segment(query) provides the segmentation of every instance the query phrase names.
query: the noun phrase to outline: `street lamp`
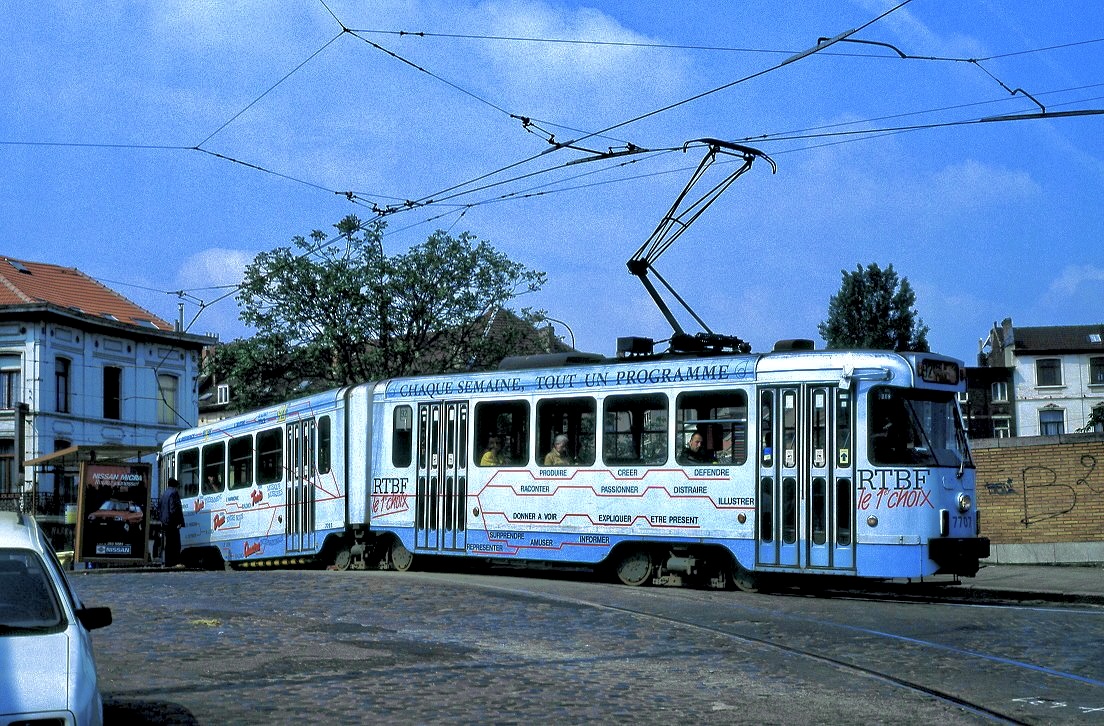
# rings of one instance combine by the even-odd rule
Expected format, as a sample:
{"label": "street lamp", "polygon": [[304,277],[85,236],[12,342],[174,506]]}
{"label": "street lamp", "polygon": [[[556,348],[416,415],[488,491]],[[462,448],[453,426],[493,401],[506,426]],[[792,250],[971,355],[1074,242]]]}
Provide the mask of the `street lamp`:
{"label": "street lamp", "polygon": [[570,336],[571,340],[571,348],[576,350],[575,341],[575,337],[573,332],[569,326],[564,322],[555,318],[549,317],[551,316],[543,315],[544,319],[551,322],[560,324],[566,329]]}

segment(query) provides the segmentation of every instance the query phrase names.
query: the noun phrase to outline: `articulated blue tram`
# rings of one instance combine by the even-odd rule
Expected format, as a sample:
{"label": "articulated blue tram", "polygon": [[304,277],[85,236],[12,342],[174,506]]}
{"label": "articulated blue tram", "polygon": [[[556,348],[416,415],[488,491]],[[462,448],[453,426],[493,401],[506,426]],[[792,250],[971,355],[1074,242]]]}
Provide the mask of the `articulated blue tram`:
{"label": "articulated blue tram", "polygon": [[956,402],[964,383],[960,362],[936,354],[820,350],[784,346],[762,354],[670,355],[609,359],[586,355],[509,359],[496,371],[389,379],[330,391],[179,433],[164,443],[160,476],[179,479],[187,520],[182,539],[185,558],[240,566],[320,563],[333,566],[410,568],[427,555],[605,567],[625,584],[700,582],[754,589],[765,575],[838,575],[865,578],[916,578],[943,572],[973,576],[990,545],[979,534],[974,468]]}

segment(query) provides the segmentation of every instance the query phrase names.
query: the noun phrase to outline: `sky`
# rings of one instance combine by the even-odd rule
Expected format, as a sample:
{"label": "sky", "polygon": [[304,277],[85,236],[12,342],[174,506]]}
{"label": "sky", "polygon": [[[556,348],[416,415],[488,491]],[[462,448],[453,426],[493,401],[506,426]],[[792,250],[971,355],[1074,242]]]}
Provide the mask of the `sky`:
{"label": "sky", "polygon": [[[739,336],[763,352],[781,338],[814,338],[845,272],[874,262],[910,280],[932,349],[972,363],[989,328],[1008,316],[1019,326],[1104,323],[1104,115],[1054,115],[1104,108],[1104,3],[1093,0],[1014,4],[987,0],[827,0],[796,3],[502,0],[281,0],[117,2],[12,0],[0,30],[0,254],[77,268],[170,322],[182,317],[187,330],[228,340],[252,334],[239,321],[233,290],[253,257],[353,215],[367,221],[384,212],[386,253],[400,254],[438,230],[471,233],[549,278],[542,291],[515,299],[516,306],[546,310],[560,336],[581,350],[613,355],[618,336],[670,337],[670,327],[626,264],[676,202],[707,150],[697,139],[717,139],[754,148],[775,162],[758,157],[653,265],[714,332]],[[741,158],[721,153],[686,200],[692,201],[738,169]],[[980,119],[1044,113],[1049,117],[988,122]],[[701,329],[680,313],[687,333]]]}

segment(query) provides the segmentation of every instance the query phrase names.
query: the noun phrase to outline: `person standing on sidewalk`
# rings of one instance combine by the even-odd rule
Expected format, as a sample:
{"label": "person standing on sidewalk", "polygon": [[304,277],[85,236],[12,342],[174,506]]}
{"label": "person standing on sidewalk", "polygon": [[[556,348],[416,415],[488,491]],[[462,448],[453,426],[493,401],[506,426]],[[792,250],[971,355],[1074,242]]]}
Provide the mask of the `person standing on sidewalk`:
{"label": "person standing on sidewalk", "polygon": [[164,490],[159,499],[159,509],[164,542],[163,551],[163,563],[165,567],[174,567],[178,565],[181,546],[181,530],[185,524],[183,514],[181,500],[178,490],[178,480],[170,477]]}

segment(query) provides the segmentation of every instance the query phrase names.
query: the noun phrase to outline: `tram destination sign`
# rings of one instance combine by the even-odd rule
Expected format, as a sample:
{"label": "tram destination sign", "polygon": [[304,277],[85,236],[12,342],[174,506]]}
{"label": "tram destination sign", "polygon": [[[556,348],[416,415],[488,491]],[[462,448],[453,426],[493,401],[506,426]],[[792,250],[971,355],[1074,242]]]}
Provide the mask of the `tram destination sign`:
{"label": "tram destination sign", "polygon": [[922,380],[928,383],[951,385],[957,385],[960,380],[960,368],[957,362],[925,358],[920,361],[919,372]]}

